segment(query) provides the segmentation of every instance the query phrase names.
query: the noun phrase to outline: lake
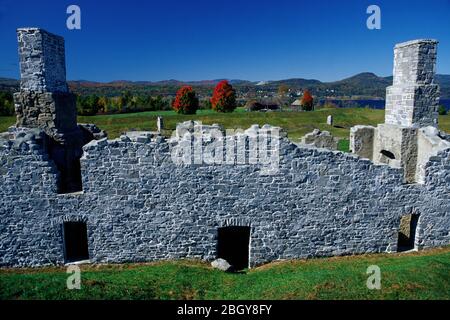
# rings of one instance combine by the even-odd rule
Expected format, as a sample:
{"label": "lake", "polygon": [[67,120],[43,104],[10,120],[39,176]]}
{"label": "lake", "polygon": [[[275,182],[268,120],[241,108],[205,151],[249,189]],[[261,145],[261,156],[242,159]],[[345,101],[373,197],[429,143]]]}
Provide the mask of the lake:
{"label": "lake", "polygon": [[[384,109],[385,107],[385,100],[326,100],[321,99],[318,103],[322,104],[326,101],[326,102],[330,102],[342,108],[356,108],[360,107],[361,108],[368,107],[374,109]],[[441,99],[439,103],[441,105],[445,105],[446,109],[450,111],[450,99]]]}

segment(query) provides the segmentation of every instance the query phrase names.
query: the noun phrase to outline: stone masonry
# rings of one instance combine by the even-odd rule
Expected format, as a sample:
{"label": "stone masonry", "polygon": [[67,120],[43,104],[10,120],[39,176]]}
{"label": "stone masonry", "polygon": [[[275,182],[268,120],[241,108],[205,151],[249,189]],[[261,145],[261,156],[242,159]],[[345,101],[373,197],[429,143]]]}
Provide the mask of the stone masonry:
{"label": "stone masonry", "polygon": [[89,133],[77,124],[75,95],[69,92],[66,80],[65,53],[64,39],[41,29],[35,28],[21,28],[16,31],[18,36],[21,80],[20,92],[14,94],[15,106],[17,117],[16,127],[37,128],[45,133],[45,145],[46,151],[55,163],[59,170],[59,192],[75,192],[81,190],[81,178],[79,166],[79,159],[82,155],[82,146],[93,138]]}
{"label": "stone masonry", "polygon": [[50,33],[42,29],[34,28],[19,28],[17,32],[19,47],[19,54],[21,77],[21,90],[28,90],[36,92],[68,92],[68,87],[66,82],[65,53],[64,38]]}
{"label": "stone masonry", "polygon": [[386,97],[385,123],[410,127],[437,126],[437,112],[439,100],[439,86],[434,81],[437,46],[438,41],[432,40],[415,40],[395,45],[394,51],[394,62],[393,85],[387,88]]}
{"label": "stone masonry", "polygon": [[17,30],[19,50],[21,81],[20,92],[14,95],[17,118],[17,127],[38,127],[44,129],[48,135],[61,140],[61,134],[73,131],[77,129],[75,96],[69,92],[66,80],[64,38],[36,28],[23,28]]}
{"label": "stone masonry", "polygon": [[321,131],[318,129],[316,129],[301,138],[301,144],[307,145],[314,146],[318,148],[325,148],[333,150],[337,150],[338,148],[338,139],[334,137],[327,131]]}
{"label": "stone masonry", "polygon": [[386,99],[385,124],[379,124],[376,128],[371,126],[356,126],[351,128],[350,145],[352,151],[360,156],[371,160],[378,164],[387,164],[395,168],[404,168],[404,178],[407,183],[423,183],[425,179],[425,173],[423,169],[429,159],[440,151],[450,148],[450,143],[442,139],[437,127],[438,122],[437,111],[439,99],[439,87],[434,82],[437,44],[436,40],[415,40],[395,45],[394,51],[394,68],[393,85],[386,89]]}
{"label": "stone masonry", "polygon": [[[419,215],[414,245],[417,250],[450,244],[450,147],[446,147],[448,137],[432,126],[417,128],[417,163],[421,163],[422,184],[405,184],[403,167],[375,163],[358,155],[291,143],[284,134],[270,138],[277,142],[279,157],[278,170],[269,174],[260,163],[252,163],[250,140],[268,130],[270,126],[253,126],[222,141],[224,150],[230,150],[229,144],[236,140],[244,141],[246,162],[242,163],[236,158],[227,158],[226,164],[189,163],[174,163],[172,152],[176,147],[191,142],[189,134],[198,123],[186,122],[178,127],[172,138],[168,139],[155,132],[132,132],[110,141],[100,129],[92,125],[77,125],[82,146],[78,149],[67,143],[59,144],[41,127],[13,127],[0,137],[0,267],[22,267],[66,264],[63,225],[67,222],[81,222],[87,226],[87,243],[89,260],[93,263],[141,262],[165,259],[196,258],[211,261],[217,258],[218,228],[230,226],[250,227],[249,263],[253,267],[273,260],[397,251],[401,217],[410,214]],[[75,193],[62,193],[59,186],[68,168],[75,173],[78,166],[82,189]],[[365,126],[352,131],[354,149],[368,151],[361,143],[377,135]],[[201,135],[207,137],[223,130],[219,125],[201,127]],[[67,167],[59,158],[72,160]],[[25,112],[34,105],[23,104]]]}

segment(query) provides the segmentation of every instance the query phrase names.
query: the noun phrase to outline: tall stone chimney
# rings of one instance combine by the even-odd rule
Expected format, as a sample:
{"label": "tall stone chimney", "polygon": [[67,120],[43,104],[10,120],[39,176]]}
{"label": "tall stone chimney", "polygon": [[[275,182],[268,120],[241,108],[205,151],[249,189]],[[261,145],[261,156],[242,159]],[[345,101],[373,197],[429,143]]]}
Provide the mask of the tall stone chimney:
{"label": "tall stone chimney", "polygon": [[439,86],[434,82],[438,40],[420,39],[397,44],[394,48],[394,58],[393,85],[386,89],[385,123],[379,124],[376,128],[371,126],[358,126],[351,128],[350,145],[353,152],[363,157],[371,159],[375,164],[386,164],[395,168],[403,168],[406,183],[423,183],[425,175],[425,168],[430,156],[436,155],[438,151],[447,147],[446,143],[439,137],[437,128],[438,122]]}
{"label": "tall stone chimney", "polygon": [[387,88],[386,97],[385,124],[389,124],[410,127],[418,127],[432,126],[437,127],[438,120],[439,86],[434,82],[437,48],[438,41],[434,40],[425,40],[421,39],[402,43],[396,45],[394,49],[394,58],[393,85]]}
{"label": "tall stone chimney", "polygon": [[58,193],[64,193],[78,192],[82,190],[82,181],[79,160],[83,153],[82,146],[93,138],[91,134],[77,125],[76,101],[75,96],[69,91],[66,79],[65,54],[64,39],[39,28],[19,28],[17,32],[19,49],[20,69],[21,79],[20,92],[14,94],[15,107],[17,116],[16,127],[31,128],[39,128],[45,133],[44,148],[59,170]]}
{"label": "tall stone chimney", "polygon": [[21,78],[20,91],[14,95],[17,118],[16,127],[41,128],[50,136],[58,140],[63,134],[77,129],[75,96],[70,93],[66,81],[65,54],[64,39],[39,28],[19,28],[17,32],[19,49],[20,69]]}

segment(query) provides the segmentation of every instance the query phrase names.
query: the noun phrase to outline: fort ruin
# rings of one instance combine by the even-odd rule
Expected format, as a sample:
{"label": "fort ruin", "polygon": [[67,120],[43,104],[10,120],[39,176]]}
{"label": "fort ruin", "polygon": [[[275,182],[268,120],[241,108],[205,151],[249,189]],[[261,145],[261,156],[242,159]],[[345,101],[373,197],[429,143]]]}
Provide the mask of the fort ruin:
{"label": "fort ruin", "polygon": [[[51,265],[85,261],[96,263],[139,262],[166,259],[197,258],[211,261],[219,257],[243,269],[279,259],[400,251],[450,245],[450,137],[438,131],[436,109],[439,89],[434,80],[437,41],[419,40],[397,45],[395,51],[394,84],[387,89],[386,122],[376,127],[358,126],[351,129],[352,154],[292,143],[284,134],[278,136],[279,168],[276,174],[265,174],[261,164],[232,165],[238,160],[223,165],[197,164],[174,164],[169,151],[183,140],[183,136],[167,139],[158,132],[132,132],[110,141],[95,125],[77,124],[73,95],[68,91],[65,75],[64,40],[41,29],[27,28],[18,30],[21,82],[20,92],[15,95],[17,125],[0,136],[0,266],[17,267]],[[268,128],[254,126],[239,136],[246,138]]]}

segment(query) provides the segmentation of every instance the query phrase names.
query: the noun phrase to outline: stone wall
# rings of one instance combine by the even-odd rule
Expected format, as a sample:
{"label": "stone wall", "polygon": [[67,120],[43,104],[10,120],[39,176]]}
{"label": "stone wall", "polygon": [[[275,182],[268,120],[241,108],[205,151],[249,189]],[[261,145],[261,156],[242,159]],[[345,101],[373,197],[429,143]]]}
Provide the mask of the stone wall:
{"label": "stone wall", "polygon": [[433,127],[426,127],[418,130],[417,139],[417,166],[415,174],[415,180],[419,183],[424,183],[426,176],[426,169],[430,158],[436,156],[439,152],[443,150],[450,149],[450,141],[445,140],[444,138],[439,135],[439,131]]}
{"label": "stone wall", "polygon": [[31,148],[4,142],[0,152],[2,166],[0,200],[1,233],[0,238],[0,266],[30,266],[64,263],[62,234],[61,230],[63,221],[86,221],[88,230],[90,260],[94,262],[114,262],[147,261],[174,258],[197,258],[211,260],[216,259],[217,231],[220,226],[243,225],[251,227],[250,262],[252,266],[278,259],[396,251],[397,237],[401,216],[413,212],[421,214],[418,230],[417,245],[422,248],[450,244],[449,173],[450,154],[448,150],[433,157],[427,167],[427,177],[425,185],[403,185],[403,170],[375,164],[351,155],[322,149],[299,147],[284,138],[280,139],[280,168],[276,175],[262,175],[260,165],[174,165],[169,152],[176,141],[149,134],[142,140],[142,134],[114,140],[93,141],[84,147],[84,155],[81,161],[84,193],[58,196],[55,187],[57,171],[51,161],[36,147]]}
{"label": "stone wall", "polygon": [[[404,169],[405,176],[405,180],[410,183],[415,182],[415,177],[417,161],[417,152],[418,148],[417,143],[417,128],[405,127],[388,124],[379,124],[375,131],[373,147],[373,161],[376,163],[382,163],[389,164],[390,166]],[[393,158],[391,158],[385,155],[392,152]]]}
{"label": "stone wall", "polygon": [[334,137],[327,131],[321,131],[318,129],[314,129],[313,131],[307,134],[301,138],[301,144],[313,146],[319,148],[326,148],[332,150],[336,150],[338,149],[338,145],[339,139]]}

